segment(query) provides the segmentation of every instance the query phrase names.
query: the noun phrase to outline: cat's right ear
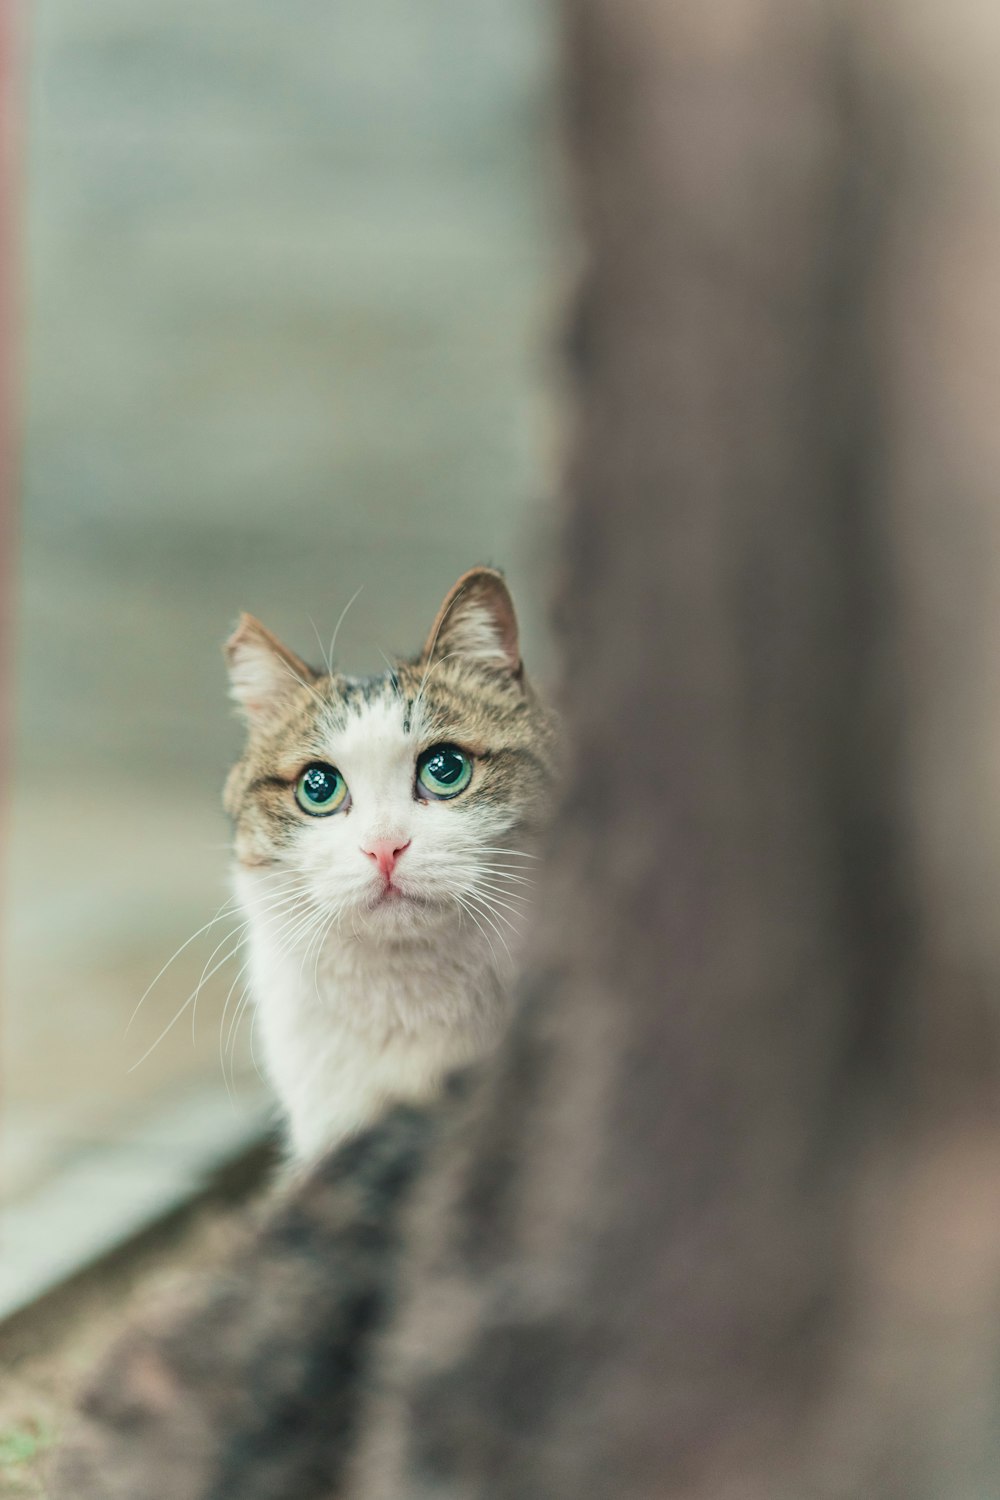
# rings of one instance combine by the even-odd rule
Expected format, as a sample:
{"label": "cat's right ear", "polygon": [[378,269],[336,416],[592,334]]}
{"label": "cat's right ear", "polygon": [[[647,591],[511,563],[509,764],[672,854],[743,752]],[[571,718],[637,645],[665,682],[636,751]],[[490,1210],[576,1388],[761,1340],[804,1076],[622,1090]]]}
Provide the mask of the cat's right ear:
{"label": "cat's right ear", "polygon": [[250,727],[266,727],[282,718],[292,698],[304,687],[311,687],[318,678],[312,669],[285,646],[254,617],[244,613],[223,649],[229,670],[230,693]]}

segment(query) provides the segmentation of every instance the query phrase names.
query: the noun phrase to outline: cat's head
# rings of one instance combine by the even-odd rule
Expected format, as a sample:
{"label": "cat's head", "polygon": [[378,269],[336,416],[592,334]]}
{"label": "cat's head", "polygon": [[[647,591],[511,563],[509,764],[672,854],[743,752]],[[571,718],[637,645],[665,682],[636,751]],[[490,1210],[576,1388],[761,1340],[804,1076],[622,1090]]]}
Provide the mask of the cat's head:
{"label": "cat's head", "polygon": [[235,824],[234,849],[238,865],[268,874],[287,906],[289,890],[357,935],[411,936],[463,910],[470,922],[500,930],[528,887],[530,843],[544,822],[552,769],[553,739],[551,720],[528,684],[521,663],[514,609],[503,577],[493,569],[477,568],[464,575],[446,597],[420,655],[366,680],[311,668],[250,616],[244,615],[226,646],[232,692],[248,728],[246,749],[227,780],[224,803]]}

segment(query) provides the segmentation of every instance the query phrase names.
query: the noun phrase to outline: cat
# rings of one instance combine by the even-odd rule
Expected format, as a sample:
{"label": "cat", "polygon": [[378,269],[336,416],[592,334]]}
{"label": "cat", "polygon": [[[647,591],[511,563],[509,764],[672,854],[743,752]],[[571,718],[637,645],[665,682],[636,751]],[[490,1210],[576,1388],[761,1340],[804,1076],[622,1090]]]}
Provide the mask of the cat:
{"label": "cat", "polygon": [[511,943],[531,885],[531,848],[544,824],[554,766],[554,722],[524,675],[512,598],[500,572],[480,566],[463,575],[446,597],[419,656],[365,680],[310,668],[252,617],[244,614],[226,646],[231,692],[247,726],[246,748],[228,777],[223,800],[234,825],[234,886],[248,923],[249,974],[265,1068],[285,1114],[292,1160],[305,1163],[371,1124],[392,1103],[432,1100],[450,1071],[486,1055],[500,1038],[509,1014],[512,973]]}

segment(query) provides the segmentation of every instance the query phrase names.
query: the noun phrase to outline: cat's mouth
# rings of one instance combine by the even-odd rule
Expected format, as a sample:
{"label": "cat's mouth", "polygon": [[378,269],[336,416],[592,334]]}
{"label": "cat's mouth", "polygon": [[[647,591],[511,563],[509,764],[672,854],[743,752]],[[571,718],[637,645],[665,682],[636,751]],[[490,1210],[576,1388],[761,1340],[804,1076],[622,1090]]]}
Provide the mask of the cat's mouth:
{"label": "cat's mouth", "polygon": [[369,901],[369,905],[371,909],[397,905],[425,905],[423,898],[405,891],[391,882],[387,882],[380,890],[373,894]]}

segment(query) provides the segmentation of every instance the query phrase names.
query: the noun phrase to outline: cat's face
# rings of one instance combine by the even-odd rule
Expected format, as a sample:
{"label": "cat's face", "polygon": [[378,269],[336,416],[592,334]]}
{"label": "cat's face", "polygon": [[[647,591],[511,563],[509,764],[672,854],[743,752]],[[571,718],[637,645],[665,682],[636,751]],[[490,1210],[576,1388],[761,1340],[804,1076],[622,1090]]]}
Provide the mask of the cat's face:
{"label": "cat's face", "polygon": [[501,935],[528,885],[523,855],[544,819],[551,774],[551,722],[528,686],[521,667],[513,609],[501,575],[480,568],[465,576],[446,599],[420,658],[363,681],[312,670],[246,615],[227,646],[232,689],[248,723],[248,746],[226,782],[226,806],[234,820],[236,861],[272,881],[280,908],[289,906],[289,892],[355,937],[414,938],[463,912],[470,921]]}

